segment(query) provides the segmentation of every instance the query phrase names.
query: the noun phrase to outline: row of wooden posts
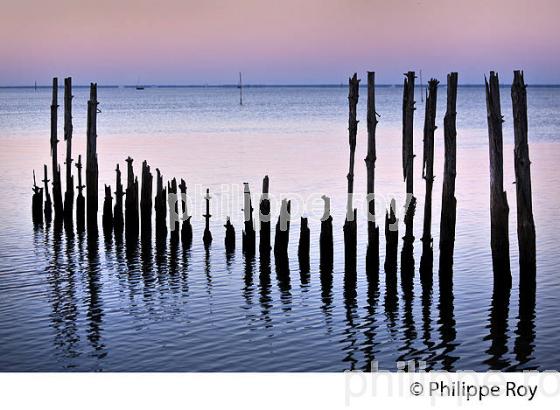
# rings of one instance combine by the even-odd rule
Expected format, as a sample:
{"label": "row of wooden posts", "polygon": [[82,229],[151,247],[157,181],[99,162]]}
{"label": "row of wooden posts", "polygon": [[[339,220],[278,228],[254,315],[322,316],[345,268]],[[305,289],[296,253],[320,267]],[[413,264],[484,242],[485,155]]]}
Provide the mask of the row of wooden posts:
{"label": "row of wooden posts", "polygon": [[[72,79],[67,77],[64,82],[64,139],[66,143],[66,190],[63,201],[57,150],[58,138],[58,79],[53,78],[51,114],[52,201],[49,191],[48,166],[44,165],[43,188],[37,185],[34,172],[33,219],[36,224],[52,222],[54,209],[54,223],[73,229],[75,187],[78,192],[76,200],[76,230],[96,234],[98,219],[97,102],[97,84],[91,84],[87,112],[87,137],[85,185],[82,180],[82,158],[78,155],[76,187],[72,170]],[[174,177],[165,188],[161,171],[156,169],[155,199],[153,195],[153,175],[146,161],[142,162],[141,187],[134,173],[132,158],[127,157],[127,185],[124,189],[120,167],[116,166],[116,191],[105,185],[102,218],[105,233],[125,234],[126,238],[136,239],[140,236],[144,244],[152,241],[152,209],[155,210],[155,241],[165,240],[167,236],[167,211],[169,207],[172,243],[190,247],[192,243],[192,225],[186,207],[187,185],[182,178],[179,185]],[[490,152],[490,185],[491,245],[495,282],[511,285],[508,226],[509,208],[503,186],[503,138],[498,75],[492,71],[485,82]],[[513,111],[515,148],[514,152],[517,202],[517,228],[522,286],[534,286],[536,267],[535,230],[532,212],[530,165],[527,136],[528,132],[526,88],[522,72],[515,71],[511,92]],[[439,278],[450,279],[452,274],[457,206],[455,195],[456,161],[456,109],[458,74],[454,72],[447,75],[447,108],[444,120],[444,167],[439,248]],[[415,72],[405,73],[403,93],[402,167],[407,196],[404,219],[405,231],[401,256],[401,272],[414,274],[413,243],[413,223],[416,206],[413,185],[413,137]],[[428,82],[425,106],[422,177],[426,183],[420,271],[422,279],[430,279],[433,269],[432,204],[434,149],[438,81],[433,79]],[[355,154],[358,127],[357,112],[360,81],[355,73],[349,80],[349,159],[347,212],[344,226],[345,270],[350,279],[356,275],[357,241],[357,211],[353,206]],[[367,79],[367,193],[371,199],[375,193],[376,127],[378,122],[375,99],[375,72],[368,72]],[[394,198],[385,216],[386,255],[384,266],[386,273],[396,273],[399,237]],[[320,244],[320,262],[322,268],[332,268],[333,254],[333,228],[329,197],[324,196],[324,214],[321,221]],[[259,207],[260,238],[259,253],[266,256],[271,249],[269,178],[265,175]],[[274,252],[276,260],[287,261],[291,203],[284,198],[276,226]],[[242,237],[243,253],[256,253],[256,234],[249,185],[244,185],[244,227]],[[368,222],[366,269],[368,276],[376,276],[379,269],[379,227],[373,217]],[[309,261],[310,235],[307,218],[301,218],[298,254],[300,261]],[[210,226],[210,193],[207,189],[203,243],[208,247],[212,241]],[[232,251],[235,247],[235,230],[229,218],[225,224],[225,250]],[[369,213],[375,216],[375,201],[369,200]],[[182,221],[175,215],[183,215]]]}

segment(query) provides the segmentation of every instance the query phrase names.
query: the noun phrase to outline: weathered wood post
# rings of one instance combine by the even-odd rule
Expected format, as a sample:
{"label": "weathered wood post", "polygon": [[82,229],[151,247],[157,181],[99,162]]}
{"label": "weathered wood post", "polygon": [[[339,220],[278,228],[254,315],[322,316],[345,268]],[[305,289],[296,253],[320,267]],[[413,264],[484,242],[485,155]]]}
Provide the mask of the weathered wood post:
{"label": "weathered wood post", "polygon": [[211,197],[209,193],[209,189],[207,189],[205,198],[206,204],[206,212],[203,216],[205,219],[205,228],[203,236],[203,243],[207,249],[210,245],[212,241],[212,237],[209,224],[211,216],[210,211],[210,201]]}
{"label": "weathered wood post", "polygon": [[310,264],[310,230],[308,226],[308,218],[301,217],[300,228],[300,234],[298,248],[298,259],[300,267],[300,271],[303,273],[309,272]]}
{"label": "weathered wood post", "polygon": [[248,183],[244,183],[244,205],[243,209],[244,217],[244,229],[242,233],[242,248],[244,253],[250,255],[254,255],[255,251],[256,244],[254,224],[253,219],[253,210],[250,191]]}
{"label": "weathered wood post", "polygon": [[290,213],[291,209],[291,202],[286,199],[283,199],[281,205],[280,213],[276,227],[274,249],[274,255],[276,260],[288,261],[288,258],[289,232],[290,228],[290,221],[291,217]]}
{"label": "weathered wood post", "polygon": [[183,248],[186,249],[190,247],[192,243],[192,227],[190,221],[191,217],[188,213],[187,200],[187,189],[186,182],[182,178],[179,186],[181,194],[182,208],[182,220],[183,220],[181,228],[181,239]]}
{"label": "weathered wood post", "polygon": [[88,102],[87,129],[86,164],[86,184],[87,190],[86,194],[87,210],[87,223],[88,231],[97,232],[98,194],[98,166],[96,145],[97,137],[97,119],[98,107],[97,94],[97,83],[91,83],[90,88],[90,98]]}
{"label": "weathered wood post", "polygon": [[333,264],[333,228],[332,223],[333,219],[330,210],[330,198],[324,195],[322,197],[324,204],[324,211],[321,220],[320,243],[320,266],[321,270],[327,272],[332,270]]}
{"label": "weathered wood post", "polygon": [[405,202],[405,215],[404,219],[405,227],[405,235],[403,238],[403,246],[401,256],[401,273],[405,275],[414,275],[413,243],[414,245],[413,223],[416,206],[416,198],[414,197],[413,170],[414,155],[413,148],[413,125],[415,106],[414,96],[415,88],[415,74],[412,70],[405,74],[403,93],[403,143],[402,147],[403,155],[403,174],[406,185],[407,198]]}
{"label": "weathered wood post", "polygon": [[387,274],[395,274],[397,267],[398,245],[398,220],[396,217],[396,203],[393,198],[390,203],[390,208],[386,211],[385,222],[386,253],[384,269]]}
{"label": "weathered wood post", "polygon": [[48,165],[44,164],[44,178],[42,181],[44,184],[45,199],[44,208],[44,214],[46,223],[49,224],[52,220],[52,204],[51,197],[49,193],[48,184],[50,181],[48,178],[47,166]]}
{"label": "weathered wood post", "polygon": [[440,224],[440,241],[439,245],[440,255],[439,264],[440,278],[447,276],[451,279],[453,260],[455,236],[456,214],[456,210],[457,202],[455,196],[456,162],[456,107],[457,93],[458,73],[453,72],[447,75],[447,107],[444,119],[444,145],[445,154],[442,199],[441,217]]}
{"label": "weathered wood post", "polygon": [[52,84],[51,120],[50,143],[51,148],[52,166],[53,201],[54,206],[55,222],[59,222],[63,221],[64,215],[62,195],[60,172],[60,168],[57,157],[57,145],[59,141],[57,136],[58,128],[58,78],[54,77]]}
{"label": "weathered wood post", "polygon": [[502,128],[503,118],[501,112],[498,75],[491,70],[489,81],[485,78],[489,143],[490,171],[490,203],[491,225],[491,242],[494,276],[495,281],[502,282],[506,285],[511,286],[511,278],[509,252],[509,235],[508,221],[509,209],[506,193],[503,188],[503,141]]}
{"label": "weathered wood post", "polygon": [[375,104],[375,72],[368,72],[368,87],[367,110],[367,130],[368,134],[367,155],[365,159],[367,170],[368,217],[368,241],[366,257],[366,270],[368,277],[378,275],[379,265],[379,228],[376,223],[375,204],[375,183],[376,141],[376,127],[378,122]]}
{"label": "weathered wood post", "polygon": [[515,147],[514,152],[516,183],[517,215],[517,229],[519,249],[520,277],[520,286],[534,288],[536,276],[536,260],[535,227],[532,209],[532,194],[528,136],[527,102],[526,87],[522,71],[515,71],[511,91],[513,114]]}
{"label": "weathered wood post", "polygon": [[133,159],[129,156],[126,160],[127,164],[127,184],[125,202],[125,234],[128,239],[136,239],[139,232],[138,185],[138,181],[134,174],[133,165]]}
{"label": "weathered wood post", "polygon": [[154,206],[155,210],[156,224],[156,240],[159,242],[165,242],[165,238],[167,234],[166,217],[166,210],[167,206],[166,202],[167,196],[166,188],[163,188],[163,178],[159,170],[156,167],[156,178],[157,182],[156,187],[156,193]]}
{"label": "weathered wood post", "polygon": [[178,190],[176,178],[173,178],[168,184],[168,205],[170,225],[171,232],[170,237],[171,244],[176,245],[179,243],[180,233],[179,210],[178,209]]}
{"label": "weathered wood post", "polygon": [[225,237],[225,245],[226,253],[232,253],[235,249],[235,230],[233,225],[232,225],[229,217],[227,217],[227,220],[225,225],[223,226],[226,228]]}
{"label": "weathered wood post", "polygon": [[83,166],[81,160],[81,154],[78,157],[78,163],[77,161],[76,166],[78,173],[78,184],[76,187],[78,191],[78,194],[76,202],[76,215],[77,231],[82,233],[85,229],[86,214],[85,205],[85,199],[83,194],[83,190],[85,186],[82,182],[82,170]]}
{"label": "weathered wood post", "polygon": [[107,234],[112,232],[113,226],[113,209],[111,188],[110,185],[104,185],[105,193],[103,209],[102,221],[104,232]]}
{"label": "weathered wood post", "polygon": [[124,228],[123,202],[123,197],[125,194],[123,189],[121,171],[118,163],[115,170],[116,174],[116,189],[115,193],[114,220],[114,226],[115,234],[122,235]]}
{"label": "weathered wood post", "polygon": [[143,161],[142,166],[142,174],[140,202],[141,228],[141,239],[144,244],[149,243],[151,239],[152,225],[152,194],[153,176],[150,170],[150,167],[147,163],[147,161]]}
{"label": "weathered wood post", "polygon": [[73,214],[74,190],[74,179],[72,173],[72,136],[73,132],[72,115],[72,78],[69,77],[64,79],[64,138],[66,142],[66,159],[65,163],[66,167],[66,189],[64,201],[64,214],[65,224],[72,225]]}
{"label": "weathered wood post", "polygon": [[428,88],[426,97],[424,131],[423,152],[423,171],[422,176],[426,183],[426,187],[424,209],[423,234],[422,239],[423,249],[420,264],[420,270],[421,278],[431,278],[433,271],[433,240],[431,232],[432,216],[432,195],[434,176],[433,170],[434,154],[434,135],[436,127],[437,89],[439,81],[435,79],[431,79],[428,83]]}
{"label": "weathered wood post", "polygon": [[268,175],[264,177],[262,187],[262,193],[259,206],[259,218],[260,224],[259,241],[259,250],[261,255],[265,254],[269,254],[271,249],[270,239],[271,225],[270,205],[269,194],[269,179]]}
{"label": "weathered wood post", "polygon": [[37,186],[36,181],[35,171],[33,169],[33,186],[32,191],[33,189],[32,202],[32,220],[35,225],[39,225],[43,223],[43,188]]}
{"label": "weathered wood post", "polygon": [[347,177],[348,186],[347,193],[347,207],[345,223],[343,228],[345,245],[345,270],[347,274],[355,275],[356,265],[357,237],[357,225],[356,220],[357,214],[357,210],[353,208],[353,193],[354,171],[356,140],[358,124],[357,115],[357,108],[359,93],[359,81],[355,72],[353,76],[349,80],[349,94],[348,98],[349,104],[349,145],[350,149],[349,170]]}

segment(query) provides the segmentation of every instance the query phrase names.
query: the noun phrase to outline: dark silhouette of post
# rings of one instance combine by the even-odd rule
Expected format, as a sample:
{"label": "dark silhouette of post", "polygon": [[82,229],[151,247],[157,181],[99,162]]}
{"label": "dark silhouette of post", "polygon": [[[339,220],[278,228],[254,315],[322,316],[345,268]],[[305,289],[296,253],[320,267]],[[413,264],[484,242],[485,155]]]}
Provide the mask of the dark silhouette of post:
{"label": "dark silhouette of post", "polygon": [[54,77],[52,83],[51,121],[50,141],[52,162],[52,174],[53,196],[55,222],[62,222],[64,217],[61,183],[60,172],[60,167],[58,163],[57,153],[58,135],[58,78]]}
{"label": "dark silhouette of post", "polygon": [[76,217],[77,231],[82,233],[85,229],[86,223],[86,218],[85,199],[83,194],[83,190],[85,186],[82,182],[82,170],[83,166],[81,160],[81,155],[78,156],[78,161],[76,164],[78,175],[78,185],[75,187],[78,191],[78,195],[76,201]]}
{"label": "dark silhouette of post", "polygon": [[431,79],[428,83],[426,99],[425,112],[423,151],[423,171],[422,176],[425,181],[426,185],[424,208],[424,215],[422,240],[423,248],[420,265],[420,270],[421,278],[431,278],[433,271],[433,240],[431,232],[432,216],[432,195],[434,176],[433,168],[434,156],[434,135],[436,127],[437,89],[439,81],[435,79]]}
{"label": "dark silhouette of post", "polygon": [[368,217],[368,241],[366,257],[366,270],[368,277],[378,275],[379,265],[379,228],[376,223],[375,216],[375,183],[376,141],[376,127],[378,122],[375,104],[375,72],[368,72],[368,88],[367,111],[367,128],[368,134],[367,155],[365,159],[367,170]]}
{"label": "dark silhouette of post", "polygon": [[127,164],[127,184],[125,202],[125,234],[128,239],[135,239],[138,237],[139,229],[139,213],[138,182],[137,177],[135,177],[133,167],[133,159],[129,156],[126,160]]}
{"label": "dark silhouette of post", "polygon": [[404,180],[406,184],[406,190],[407,196],[405,204],[405,215],[404,219],[405,227],[405,234],[403,238],[403,246],[401,256],[401,273],[404,275],[414,275],[414,269],[413,246],[414,242],[413,225],[414,216],[416,208],[416,198],[414,197],[413,170],[414,155],[413,148],[413,124],[415,107],[414,94],[415,74],[412,70],[405,74],[403,93],[403,131],[402,160]]}
{"label": "dark silhouette of post", "polygon": [[205,219],[205,228],[203,236],[203,241],[204,245],[208,248],[210,245],[212,241],[212,236],[210,230],[210,226],[209,224],[211,216],[210,211],[210,201],[211,197],[209,193],[209,189],[207,189],[205,198],[206,204],[206,212],[203,216]]}
{"label": "dark silhouette of post", "polygon": [[259,250],[261,255],[268,254],[270,253],[271,247],[270,237],[271,233],[271,218],[270,211],[269,188],[269,179],[268,175],[263,178],[262,193],[259,206],[259,217],[260,225],[259,240],[260,238],[259,246]]}
{"label": "dark silhouette of post", "polygon": [[70,76],[64,80],[64,139],[66,142],[66,158],[65,162],[66,168],[66,189],[64,201],[64,214],[65,224],[72,225],[73,216],[74,188],[74,179],[72,173],[72,138],[73,134],[72,113],[72,80]]}
{"label": "dark silhouette of post", "polygon": [[309,272],[310,256],[310,230],[308,226],[308,218],[301,217],[300,224],[300,234],[298,248],[298,259],[300,267],[300,271],[305,272]]}
{"label": "dark silhouette of post", "polygon": [[232,225],[229,217],[227,217],[227,220],[225,225],[223,226],[226,228],[225,237],[225,248],[227,253],[232,253],[235,249],[235,230],[233,225]]}
{"label": "dark silhouette of post", "polygon": [[253,218],[253,210],[250,191],[248,183],[244,183],[244,205],[243,209],[244,217],[244,229],[242,233],[242,248],[244,253],[250,255],[254,255],[255,251],[256,242],[254,225]]}
{"label": "dark silhouette of post", "polygon": [[283,199],[281,205],[280,213],[276,227],[274,249],[274,255],[276,260],[287,261],[288,259],[289,231],[290,229],[290,221],[291,217],[290,213],[291,209],[291,202],[286,199]]}
{"label": "dark silhouette of post", "polygon": [[495,280],[511,286],[511,278],[509,252],[509,230],[508,226],[509,210],[506,193],[503,187],[503,140],[502,129],[503,117],[501,112],[498,75],[491,70],[489,80],[485,79],[489,140],[490,174],[490,203],[491,225],[491,242],[494,276]]}
{"label": "dark silhouette of post", "polygon": [[113,226],[113,209],[111,188],[110,185],[104,185],[105,195],[104,200],[102,221],[104,232],[107,234],[112,232]]}
{"label": "dark silhouette of post", "polygon": [[357,107],[359,95],[359,81],[356,72],[349,80],[349,93],[348,97],[349,105],[349,123],[348,127],[349,133],[349,145],[350,149],[349,170],[347,177],[348,186],[347,191],[347,204],[346,217],[344,226],[345,258],[345,270],[347,274],[351,275],[355,274],[356,266],[357,234],[357,228],[356,224],[357,210],[353,208],[353,195],[354,169],[356,140],[358,124],[357,115]]}
{"label": "dark silhouette of post", "polygon": [[445,153],[442,198],[441,216],[440,223],[440,240],[439,247],[440,253],[439,266],[440,276],[444,275],[451,276],[452,272],[455,236],[456,216],[456,210],[457,202],[455,196],[456,162],[456,107],[457,93],[458,73],[453,72],[447,75],[447,108],[444,120],[444,147]]}
{"label": "dark silhouette of post", "polygon": [[42,181],[44,184],[45,200],[44,207],[44,211],[45,221],[48,225],[52,220],[52,204],[51,197],[49,193],[48,184],[49,181],[48,176],[47,166],[48,165],[44,164],[44,178]]}
{"label": "dark silhouette of post", "polygon": [[187,202],[187,188],[186,183],[182,178],[179,187],[181,194],[182,209],[181,213],[182,215],[181,238],[182,243],[184,250],[190,247],[192,243],[192,227],[190,221],[191,217],[188,213]]}
{"label": "dark silhouette of post", "polygon": [[519,249],[520,277],[520,287],[528,286],[534,287],[536,272],[536,250],[535,227],[532,209],[532,197],[531,178],[528,139],[527,101],[526,88],[522,71],[515,71],[511,91],[513,114],[515,147],[514,151],[516,186],[517,212],[517,229]]}
{"label": "dark silhouette of post", "polygon": [[123,202],[123,197],[125,194],[123,189],[121,171],[118,163],[115,170],[116,174],[116,182],[115,201],[113,218],[114,220],[114,226],[115,234],[122,235],[124,228]]}
{"label": "dark silhouette of post", "polygon": [[168,204],[170,224],[171,233],[170,236],[170,240],[173,245],[177,245],[179,243],[180,233],[179,211],[178,206],[178,188],[176,178],[173,178],[168,184]]}
{"label": "dark silhouette of post", "polygon": [[330,209],[330,198],[324,195],[322,197],[324,204],[324,212],[321,220],[320,243],[320,267],[322,272],[328,272],[332,270],[333,264],[333,229],[332,222],[333,220]]}
{"label": "dark silhouette of post", "polygon": [[386,254],[385,258],[384,269],[387,274],[395,274],[397,267],[398,245],[398,220],[396,217],[396,203],[394,199],[391,199],[389,210],[386,211],[385,222]]}
{"label": "dark silhouette of post", "polygon": [[156,167],[156,193],[154,205],[155,210],[156,226],[156,239],[158,243],[164,241],[167,235],[166,216],[167,202],[167,195],[166,188],[163,188],[163,178],[159,170]]}
{"label": "dark silhouette of post", "polygon": [[33,186],[32,191],[33,189],[32,202],[32,220],[35,225],[39,225],[43,223],[43,188],[37,186],[36,181],[35,171],[33,169]]}
{"label": "dark silhouette of post", "polygon": [[91,82],[90,89],[90,98],[88,102],[87,129],[86,164],[86,184],[87,190],[86,194],[87,210],[87,223],[88,231],[97,232],[98,194],[98,172],[97,149],[97,115],[98,111],[97,90],[97,84]]}
{"label": "dark silhouette of post", "polygon": [[153,176],[150,170],[150,167],[147,163],[147,161],[143,161],[142,166],[142,173],[140,201],[141,236],[141,239],[144,244],[150,242],[152,229],[152,206],[153,208],[152,194]]}

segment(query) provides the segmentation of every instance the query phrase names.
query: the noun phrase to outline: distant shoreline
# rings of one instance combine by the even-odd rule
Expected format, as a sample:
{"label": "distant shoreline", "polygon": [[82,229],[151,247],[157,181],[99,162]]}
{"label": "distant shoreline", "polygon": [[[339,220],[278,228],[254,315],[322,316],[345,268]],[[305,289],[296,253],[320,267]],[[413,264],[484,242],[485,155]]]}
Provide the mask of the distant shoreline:
{"label": "distant shoreline", "polygon": [[[347,84],[281,84],[277,85],[261,84],[244,84],[242,88],[332,88],[348,88]],[[143,85],[144,89],[157,88],[238,88],[238,84],[211,85]],[[52,85],[25,85],[17,86],[3,85],[0,89],[52,89]],[[528,84],[527,88],[559,88],[560,84]],[[100,83],[99,88],[114,88],[135,89],[137,85],[101,85]],[[376,84],[376,87],[383,88],[402,88],[404,84]],[[459,84],[458,88],[477,88],[484,87],[484,84]],[[89,88],[89,85],[73,85],[74,88]],[[511,84],[500,84],[500,88],[511,87]],[[367,88],[367,84],[363,83],[359,88]],[[421,86],[418,83],[415,88],[420,88]],[[445,86],[445,84],[440,84],[440,86]],[[421,87],[426,88],[426,84]],[[58,88],[63,89],[63,85]]]}

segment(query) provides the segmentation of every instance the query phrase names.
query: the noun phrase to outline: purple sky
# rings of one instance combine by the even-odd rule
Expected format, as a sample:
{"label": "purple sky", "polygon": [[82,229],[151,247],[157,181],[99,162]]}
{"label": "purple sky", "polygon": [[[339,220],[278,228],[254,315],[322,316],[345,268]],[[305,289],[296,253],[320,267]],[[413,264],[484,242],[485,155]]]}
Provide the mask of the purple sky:
{"label": "purple sky", "polygon": [[256,84],[318,84],[346,82],[348,75],[356,70],[364,78],[366,70],[376,70],[378,83],[401,83],[404,71],[422,69],[424,78],[433,76],[443,80],[448,71],[459,71],[461,83],[481,83],[485,73],[492,69],[500,71],[502,83],[509,82],[514,69],[525,69],[527,83],[560,83],[560,2],[556,0],[383,0],[239,0],[233,1],[203,0],[98,0],[91,2],[68,0],[17,0],[3,3],[0,15],[0,85],[48,84],[52,76],[73,76],[75,84],[85,84],[91,81],[107,84],[221,84],[236,83],[238,71],[243,71],[245,82]]}

